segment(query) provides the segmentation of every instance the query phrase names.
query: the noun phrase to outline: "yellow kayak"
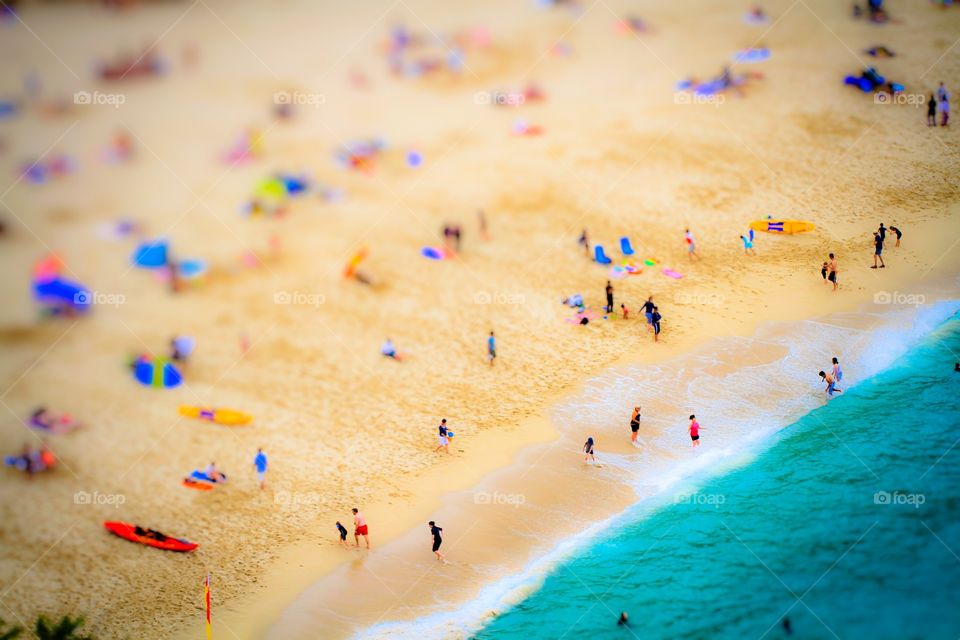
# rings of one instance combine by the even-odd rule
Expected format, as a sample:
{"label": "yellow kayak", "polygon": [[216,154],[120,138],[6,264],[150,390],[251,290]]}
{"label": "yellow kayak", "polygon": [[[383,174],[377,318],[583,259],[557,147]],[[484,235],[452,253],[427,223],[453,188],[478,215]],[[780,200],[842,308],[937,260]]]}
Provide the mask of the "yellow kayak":
{"label": "yellow kayak", "polygon": [[786,234],[793,234],[811,231],[816,227],[812,222],[798,220],[768,219],[764,220],[754,221],[750,223],[750,229],[762,232]]}
{"label": "yellow kayak", "polygon": [[179,413],[184,416],[208,421],[224,425],[232,426],[248,424],[252,419],[252,416],[232,409],[217,409],[193,406],[180,406]]}

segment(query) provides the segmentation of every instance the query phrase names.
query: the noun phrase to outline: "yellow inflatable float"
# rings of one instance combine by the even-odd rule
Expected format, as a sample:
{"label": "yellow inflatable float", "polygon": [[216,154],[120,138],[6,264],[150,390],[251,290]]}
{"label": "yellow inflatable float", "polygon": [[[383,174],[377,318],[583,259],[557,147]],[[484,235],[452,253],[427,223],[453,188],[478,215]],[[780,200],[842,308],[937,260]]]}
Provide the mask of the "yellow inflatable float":
{"label": "yellow inflatable float", "polygon": [[807,221],[797,220],[773,219],[754,221],[750,223],[750,229],[761,232],[784,234],[791,234],[802,233],[812,231],[816,226],[812,223]]}
{"label": "yellow inflatable float", "polygon": [[179,413],[186,417],[204,420],[224,425],[231,426],[245,425],[252,420],[252,416],[235,410],[222,408],[218,409],[194,406],[179,406]]}

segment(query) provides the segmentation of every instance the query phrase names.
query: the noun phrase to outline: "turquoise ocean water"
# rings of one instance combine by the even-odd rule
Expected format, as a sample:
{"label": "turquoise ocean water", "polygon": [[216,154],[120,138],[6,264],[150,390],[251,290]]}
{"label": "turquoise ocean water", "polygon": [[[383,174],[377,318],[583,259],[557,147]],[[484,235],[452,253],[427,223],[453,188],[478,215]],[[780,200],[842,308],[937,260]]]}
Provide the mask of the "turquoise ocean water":
{"label": "turquoise ocean water", "polygon": [[[642,503],[551,569],[540,588],[476,632],[476,639],[593,637],[598,638],[960,638],[960,445],[960,375],[951,369],[960,356],[960,321],[954,316],[881,372],[786,427],[748,465],[688,486],[683,494]],[[629,613],[629,626],[616,625],[621,610]],[[783,627],[783,618],[789,618],[792,636]]]}

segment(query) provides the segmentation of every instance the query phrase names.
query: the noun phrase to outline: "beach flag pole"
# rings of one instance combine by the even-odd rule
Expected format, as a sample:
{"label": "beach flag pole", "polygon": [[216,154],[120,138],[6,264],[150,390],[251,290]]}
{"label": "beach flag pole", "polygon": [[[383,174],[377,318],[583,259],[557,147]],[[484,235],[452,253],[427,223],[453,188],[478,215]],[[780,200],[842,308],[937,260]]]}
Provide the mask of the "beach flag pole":
{"label": "beach flag pole", "polygon": [[205,591],[204,595],[205,603],[206,631],[206,636],[207,640],[211,640],[211,604],[210,581],[210,574],[208,573],[205,580]]}

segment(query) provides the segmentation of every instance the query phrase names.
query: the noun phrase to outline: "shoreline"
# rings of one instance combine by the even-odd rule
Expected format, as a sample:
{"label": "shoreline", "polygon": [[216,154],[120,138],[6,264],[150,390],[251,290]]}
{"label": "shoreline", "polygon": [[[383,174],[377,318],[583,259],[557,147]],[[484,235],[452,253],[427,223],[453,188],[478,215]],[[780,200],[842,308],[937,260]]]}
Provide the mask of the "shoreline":
{"label": "shoreline", "polygon": [[[779,432],[822,405],[816,404],[789,416],[756,437],[748,438],[742,451],[724,448],[722,453],[701,455],[699,461],[652,485],[631,485],[591,477],[586,466],[581,474],[570,449],[560,452],[542,444],[529,446],[510,467],[497,470],[472,489],[473,505],[469,505],[469,492],[455,491],[446,495],[439,513],[447,513],[441,524],[466,530],[467,541],[454,539],[443,549],[453,555],[467,554],[471,566],[494,548],[503,555],[523,556],[508,559],[502,572],[482,584],[465,586],[463,562],[452,568],[460,576],[446,582],[437,575],[451,569],[429,560],[410,562],[400,558],[419,555],[425,557],[422,532],[416,530],[390,543],[384,562],[369,558],[374,567],[346,567],[324,578],[290,605],[265,638],[308,638],[317,627],[336,637],[375,638],[385,634],[426,638],[468,637],[483,626],[483,620],[500,614],[537,588],[547,574],[584,545],[639,510],[653,512],[675,499],[694,494],[698,484],[749,463],[757,453],[770,447]],[[903,344],[903,351],[863,379],[872,378],[958,312],[960,300],[953,296],[934,299],[929,324]],[[511,526],[516,517],[508,512],[527,505],[493,505],[475,500],[477,495],[514,495],[526,486],[525,499],[537,504],[539,511],[515,516],[534,525]],[[336,627],[336,606],[360,597],[372,597],[377,604],[364,607],[359,617],[367,621],[359,627]],[[399,589],[409,580],[412,565],[422,569],[424,575],[443,584],[420,587],[421,593],[410,594]],[[816,318],[825,322],[869,322],[872,315],[863,308],[853,312],[844,312]],[[609,468],[612,455],[638,455],[627,446],[608,445],[603,456]],[[526,484],[531,458],[550,478]],[[686,356],[697,359],[711,353],[710,344],[690,351]],[[604,497],[593,511],[583,508],[593,495]],[[621,367],[613,366],[590,380],[614,373]],[[540,517],[548,510],[561,513],[551,520]],[[522,540],[519,544],[500,532],[511,531]],[[552,533],[541,539],[537,532],[543,527]],[[793,324],[802,324],[815,319],[801,319]],[[321,610],[314,610],[318,602],[325,603]]]}
{"label": "shoreline", "polygon": [[[12,455],[46,437],[23,423],[41,405],[76,416],[85,429],[47,438],[61,468],[28,481],[11,469],[0,487],[0,582],[7,585],[1,618],[84,614],[88,632],[102,639],[202,635],[204,575],[211,574],[217,637],[264,637],[289,607],[327,608],[344,635],[372,622],[429,616],[431,601],[463,598],[468,589],[523,572],[532,547],[575,534],[635,498],[625,425],[633,379],[616,368],[659,372],[639,389],[653,445],[641,460],[666,474],[686,458],[685,417],[671,396],[695,392],[739,415],[741,389],[720,389],[746,363],[761,371],[783,352],[753,339],[770,325],[855,309],[875,295],[916,295],[925,276],[949,275],[948,291],[959,289],[957,138],[951,128],[926,128],[920,108],[878,103],[841,82],[879,32],[837,4],[768,0],[769,26],[744,25],[740,9],[718,0],[644,6],[618,0],[573,14],[565,8],[424,0],[344,6],[296,0],[281,5],[152,3],[116,13],[103,7],[26,4],[0,44],[10,97],[23,98],[19,80],[28,71],[42,80],[44,103],[64,103],[52,114],[25,100],[21,112],[0,122],[0,170],[11,182],[5,199],[0,324],[6,420],[0,427],[0,448]],[[919,93],[959,77],[958,57],[945,55],[960,25],[960,13],[897,3],[897,23],[884,27],[884,45],[904,54],[877,62],[881,72]],[[80,320],[40,319],[30,288],[31,267],[53,250],[64,259],[71,278],[121,304],[100,304]],[[410,77],[393,73],[383,46],[399,26],[416,39],[477,37],[463,71]],[[676,83],[689,76],[708,77],[761,36],[774,55],[751,68],[765,77],[721,104],[679,104]],[[129,267],[138,241],[167,236],[175,256],[209,264],[208,278],[174,295],[155,273]],[[179,388],[139,386],[124,362],[134,353],[164,354],[172,335],[189,335],[197,346]],[[307,176],[317,191],[291,199],[283,216],[248,216],[240,209],[277,172]],[[98,80],[94,66],[151,42],[167,64],[165,75],[117,83]],[[122,541],[103,530],[104,520],[124,520],[196,542],[195,553],[167,553]],[[634,317],[574,325],[558,300],[578,292],[596,312],[608,277]],[[575,243],[583,227],[618,260],[617,239],[629,235],[645,272],[625,277],[588,259]],[[810,220],[815,231],[791,237],[759,234],[756,257],[745,257],[738,235],[767,215]],[[352,506],[364,511],[373,533],[373,553],[339,550],[332,523],[348,523]],[[179,405],[233,408],[255,417],[251,424],[233,429],[182,418]],[[38,184],[16,178],[26,162],[57,156],[74,159],[74,173]],[[887,269],[873,272],[870,233],[880,221],[905,230],[902,248],[886,247]],[[375,137],[387,143],[369,173],[341,167],[342,149]],[[450,571],[422,565],[428,519],[444,526]],[[456,261],[421,258],[451,223],[464,228],[464,243]],[[182,487],[181,478],[215,460],[231,483],[204,493]],[[716,339],[729,346],[697,380],[682,377],[675,363],[711,364],[690,355]],[[654,346],[636,306],[653,293],[664,315],[663,342]],[[253,129],[263,135],[263,153],[239,166],[222,160]],[[544,99],[498,108],[476,98],[530,87]],[[292,118],[277,119],[277,91],[323,97],[322,104],[295,105]],[[456,455],[444,460],[433,449],[441,416],[456,430]],[[817,271],[831,250],[841,261],[841,291],[832,295]],[[604,469],[580,468],[577,451],[587,433],[596,436]],[[370,287],[343,278],[344,263],[364,246]],[[717,407],[699,406],[709,443],[726,436]],[[134,154],[121,164],[104,162],[119,132],[133,137]],[[123,105],[74,104],[76,92],[122,92]],[[267,491],[259,490],[250,460],[260,447],[271,457]],[[378,347],[387,336],[412,357],[401,365],[381,357]],[[637,10],[653,30],[643,35],[622,32],[622,20]],[[799,323],[811,349],[838,328]],[[690,262],[682,240],[686,226],[696,234],[703,262]],[[495,329],[500,355],[492,370],[483,357],[486,336]],[[524,497],[524,507],[499,503],[498,490]],[[330,600],[308,601],[325,584],[336,586]],[[133,222],[143,235],[116,233],[121,219]],[[517,136],[518,119],[543,135]],[[748,357],[733,361],[738,345],[752,345]],[[477,209],[485,210],[490,234],[482,234]],[[412,588],[404,578],[432,572]]]}
{"label": "shoreline", "polygon": [[[398,547],[406,552],[419,553],[419,547],[404,541],[425,522],[458,495],[485,487],[492,493],[497,493],[496,482],[516,473],[522,464],[548,443],[557,443],[562,436],[550,414],[560,405],[584,391],[585,386],[598,376],[626,367],[661,364],[701,351],[710,343],[730,337],[749,337],[766,325],[792,322],[799,323],[830,315],[855,313],[871,302],[872,293],[862,288],[858,293],[848,292],[830,311],[810,317],[757,319],[732,331],[727,327],[713,335],[700,334],[694,343],[675,342],[660,344],[665,348],[653,352],[641,345],[602,369],[548,398],[539,414],[522,422],[515,430],[493,430],[481,433],[472,441],[468,456],[483,463],[479,468],[471,461],[456,460],[434,466],[409,481],[408,494],[417,496],[417,500],[404,505],[402,511],[376,523],[377,541],[373,554],[383,546]],[[301,542],[286,549],[277,560],[273,561],[255,593],[231,602],[214,617],[214,629],[218,623],[238,638],[286,637],[286,633],[275,633],[276,625],[286,611],[313,587],[348,567],[356,568],[363,565],[365,554],[344,559],[341,550],[322,536],[321,549],[313,542]],[[593,517],[612,521],[643,500],[632,491],[624,491],[594,513]],[[923,290],[934,290],[946,300],[957,272],[956,266],[941,265],[934,283]],[[469,466],[472,472],[449,483],[451,466],[460,463]],[[390,501],[365,509],[369,522],[371,513],[389,512],[395,505]],[[189,626],[175,637],[193,638],[200,624]],[[633,449],[619,441],[612,450],[618,454],[629,453]],[[535,428],[533,436],[503,441],[514,433],[529,434],[529,427]],[[918,291],[909,281],[900,277],[897,287]],[[580,487],[588,494],[599,489],[588,483]],[[544,491],[538,498],[541,502],[550,501],[550,491]],[[609,486],[603,485],[605,500],[610,500]],[[605,451],[611,451],[609,441],[604,443]],[[436,489],[442,482],[445,486],[441,492]],[[779,316],[789,314],[781,307]],[[501,540],[497,543],[509,547],[509,543]],[[561,543],[565,536],[557,536],[556,540]]]}

